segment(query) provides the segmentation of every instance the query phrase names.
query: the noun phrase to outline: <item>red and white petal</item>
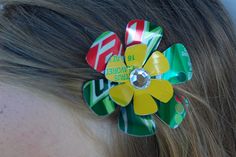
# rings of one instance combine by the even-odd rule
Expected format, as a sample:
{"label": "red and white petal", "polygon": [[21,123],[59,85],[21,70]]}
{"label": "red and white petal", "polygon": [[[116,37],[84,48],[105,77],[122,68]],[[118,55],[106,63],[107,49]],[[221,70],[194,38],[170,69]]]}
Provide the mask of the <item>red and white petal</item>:
{"label": "red and white petal", "polygon": [[149,22],[144,20],[140,20],[136,19],[137,20],[132,20],[127,24],[125,37],[125,41],[126,47],[127,47],[138,44],[146,44],[147,46],[147,47],[145,62],[148,57],[149,57],[151,53],[157,49],[157,47],[158,47],[163,35],[163,29],[161,26],[157,26]]}
{"label": "red and white petal", "polygon": [[104,72],[106,65],[112,55],[123,55],[124,53],[123,45],[122,44],[119,38],[114,32],[108,31],[106,32],[105,32],[98,37],[92,45],[87,54],[86,59],[87,63],[94,69],[99,72],[105,73]]}

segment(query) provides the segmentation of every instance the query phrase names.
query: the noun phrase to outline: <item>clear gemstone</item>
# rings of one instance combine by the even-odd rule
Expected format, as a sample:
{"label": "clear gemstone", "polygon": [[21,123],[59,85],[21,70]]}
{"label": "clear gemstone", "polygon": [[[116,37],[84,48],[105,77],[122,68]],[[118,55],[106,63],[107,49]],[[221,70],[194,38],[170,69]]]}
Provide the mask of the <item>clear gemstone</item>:
{"label": "clear gemstone", "polygon": [[148,87],[149,86],[151,77],[150,76],[144,69],[140,68],[141,69],[134,69],[130,74],[130,82],[135,88],[140,89],[144,89]]}

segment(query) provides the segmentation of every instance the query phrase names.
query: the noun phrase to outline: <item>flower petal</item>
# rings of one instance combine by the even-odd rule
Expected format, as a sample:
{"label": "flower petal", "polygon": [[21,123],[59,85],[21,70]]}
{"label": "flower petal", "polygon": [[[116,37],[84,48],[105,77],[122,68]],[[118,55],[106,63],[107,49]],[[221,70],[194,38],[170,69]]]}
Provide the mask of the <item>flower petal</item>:
{"label": "flower petal", "polygon": [[136,44],[138,45],[134,45],[129,47],[128,46],[125,52],[125,57],[126,65],[129,66],[137,68],[141,68],[145,60],[146,53],[147,47],[145,44]]}
{"label": "flower petal", "polygon": [[135,114],[140,115],[148,115],[153,114],[157,112],[158,108],[155,101],[154,100],[149,94],[143,92],[139,92],[137,89],[134,94],[134,101],[133,99],[134,105],[134,110]]}
{"label": "flower petal", "polygon": [[112,100],[119,105],[123,107],[127,106],[130,102],[132,100],[133,94],[134,93],[132,88],[124,83],[122,84],[120,84],[115,86],[110,89],[109,94]]}
{"label": "flower petal", "polygon": [[133,108],[133,104],[129,104],[127,107],[123,108],[122,109],[119,116],[119,120],[118,125],[119,123],[119,129],[128,134],[132,136],[136,136],[140,137],[151,136],[155,134],[156,130],[156,125],[151,115],[143,116],[139,116],[134,113]]}
{"label": "flower petal", "polygon": [[159,102],[159,109],[157,113],[158,117],[164,122],[171,128],[177,128],[182,122],[186,116],[186,110],[184,106],[188,106],[189,103],[187,98],[186,98],[182,96],[174,95],[171,100],[167,103],[165,103]]}
{"label": "flower petal", "polygon": [[119,38],[114,32],[108,31],[106,32],[105,32],[98,37],[92,45],[88,52],[87,56],[86,57],[87,63],[94,69],[99,72],[101,72],[103,73],[106,67],[106,64],[111,56],[114,55],[123,55],[124,51],[122,43],[121,43]]}
{"label": "flower petal", "polygon": [[168,81],[164,80],[160,80],[152,79],[150,84],[148,88],[145,90],[154,97],[162,102],[166,103],[167,102],[172,98],[173,94],[173,88],[172,86]]}
{"label": "flower petal", "polygon": [[177,84],[182,83],[192,78],[192,66],[188,52],[184,45],[180,44],[177,44],[173,45],[169,48],[163,53],[168,60],[170,64],[170,70],[162,75],[162,79],[170,81],[173,84]]}
{"label": "flower petal", "polygon": [[105,79],[100,79],[98,80],[94,80],[86,82],[83,86],[83,97],[85,101],[88,106],[96,115],[101,116],[106,116],[114,112],[116,108],[116,104],[110,99],[109,94],[109,89],[117,83],[112,83]]}
{"label": "flower petal", "polygon": [[109,61],[106,68],[105,73],[106,78],[111,81],[116,82],[125,82],[129,80],[129,77],[130,71],[126,66],[124,62],[124,58],[121,56],[112,56]]}
{"label": "flower petal", "polygon": [[137,44],[146,44],[148,48],[147,48],[145,60],[144,61],[149,57],[152,52],[156,50],[160,42],[163,35],[163,28],[159,26],[159,27],[149,22],[144,20],[140,20],[136,19],[137,20],[132,20],[127,24],[125,37],[125,41],[126,47],[128,47]]}
{"label": "flower petal", "polygon": [[161,52],[156,51],[156,52],[153,53],[150,57],[147,62],[144,66],[144,69],[152,76],[158,75],[164,73],[169,70],[169,65],[168,61],[165,57]]}

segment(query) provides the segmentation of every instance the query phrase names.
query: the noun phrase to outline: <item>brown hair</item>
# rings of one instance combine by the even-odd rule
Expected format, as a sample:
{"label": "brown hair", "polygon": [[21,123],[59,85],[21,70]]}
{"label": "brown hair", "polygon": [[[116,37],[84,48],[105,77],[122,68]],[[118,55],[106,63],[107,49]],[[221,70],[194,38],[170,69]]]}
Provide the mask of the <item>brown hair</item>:
{"label": "brown hair", "polygon": [[45,92],[51,93],[68,101],[84,110],[88,110],[82,100],[81,87],[83,81],[103,76],[89,68],[85,60],[86,53],[94,40],[103,32],[109,30],[117,33],[121,39],[124,39],[125,26],[131,19],[144,19],[165,27],[164,37],[158,50],[163,51],[172,44],[177,42],[184,43],[188,50],[192,61],[193,69],[193,79],[182,86],[175,86],[175,89],[187,96],[191,103],[187,118],[179,128],[172,130],[157,121],[159,127],[156,136],[143,138],[136,138],[117,132],[112,139],[112,144],[108,149],[112,156],[138,156],[183,157],[189,156],[193,157],[204,156],[220,157],[227,156],[236,156],[236,114],[235,71],[235,63],[236,37],[229,18],[221,4],[216,0],[199,0],[195,1],[183,0],[149,0],[145,1],[139,0],[106,0],[102,1],[82,0],[39,0],[35,1],[27,0],[1,0],[2,6],[0,21],[0,80],[5,82],[19,84],[38,89]]}

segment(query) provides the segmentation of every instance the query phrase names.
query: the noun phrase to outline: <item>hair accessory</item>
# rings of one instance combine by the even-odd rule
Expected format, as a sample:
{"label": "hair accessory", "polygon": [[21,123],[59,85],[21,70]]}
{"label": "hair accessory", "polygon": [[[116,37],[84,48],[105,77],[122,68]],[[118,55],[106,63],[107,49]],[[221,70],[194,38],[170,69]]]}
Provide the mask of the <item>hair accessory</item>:
{"label": "hair accessory", "polygon": [[186,107],[189,103],[187,99],[183,96],[177,95],[174,91],[172,85],[183,83],[191,79],[192,75],[192,65],[187,51],[184,45],[178,43],[173,45],[162,53],[156,50],[161,40],[163,33],[162,27],[157,27],[145,20],[131,20],[126,27],[125,42],[126,48],[125,53],[121,43],[118,37],[115,33],[108,31],[99,36],[92,45],[87,55],[86,60],[91,67],[105,75],[105,79],[92,80],[85,83],[83,87],[83,94],[85,102],[94,113],[99,116],[107,116],[114,112],[119,105],[120,111],[118,125],[121,130],[129,135],[142,137],[154,135],[157,127],[152,116],[157,116],[166,124],[171,128],[177,128],[186,116]]}

